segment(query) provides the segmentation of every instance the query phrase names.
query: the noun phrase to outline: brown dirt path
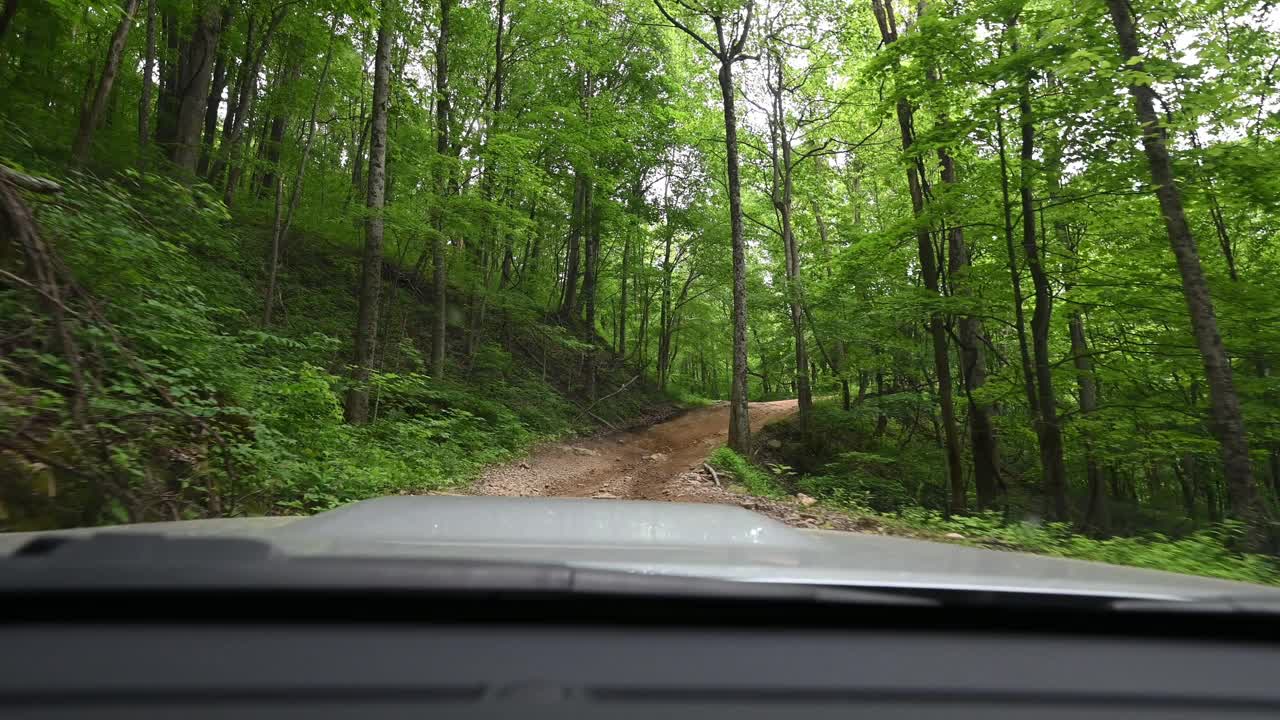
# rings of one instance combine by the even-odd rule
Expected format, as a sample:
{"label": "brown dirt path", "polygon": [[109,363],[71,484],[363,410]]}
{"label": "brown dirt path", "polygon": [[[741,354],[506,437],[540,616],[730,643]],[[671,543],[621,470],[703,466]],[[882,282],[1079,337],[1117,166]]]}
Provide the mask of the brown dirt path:
{"label": "brown dirt path", "polygon": [[[514,496],[555,496],[715,502],[722,501],[693,486],[688,474],[698,468],[712,451],[726,441],[729,406],[722,404],[688,411],[673,419],[644,428],[566,444],[544,446],[525,460],[489,469],[476,483],[474,490],[477,494]],[[796,400],[750,403],[751,428],[755,431],[772,421],[788,416],[796,411]]]}

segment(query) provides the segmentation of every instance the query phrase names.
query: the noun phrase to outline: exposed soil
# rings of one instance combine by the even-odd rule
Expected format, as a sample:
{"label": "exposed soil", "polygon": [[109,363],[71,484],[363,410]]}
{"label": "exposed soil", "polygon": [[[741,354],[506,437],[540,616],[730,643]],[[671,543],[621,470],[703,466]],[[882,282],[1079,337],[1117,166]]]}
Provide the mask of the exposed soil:
{"label": "exposed soil", "polygon": [[[801,497],[792,502],[776,501],[740,493],[731,487],[731,479],[721,477],[719,485],[703,467],[704,460],[717,447],[726,443],[729,406],[724,404],[690,410],[674,418],[639,429],[614,433],[571,443],[542,446],[524,460],[490,468],[477,482],[472,491],[482,495],[583,497],[736,504],[797,526],[846,530],[877,531],[873,523],[803,504]],[[796,400],[750,403],[750,419],[753,433],[772,421],[787,417],[796,411]]]}

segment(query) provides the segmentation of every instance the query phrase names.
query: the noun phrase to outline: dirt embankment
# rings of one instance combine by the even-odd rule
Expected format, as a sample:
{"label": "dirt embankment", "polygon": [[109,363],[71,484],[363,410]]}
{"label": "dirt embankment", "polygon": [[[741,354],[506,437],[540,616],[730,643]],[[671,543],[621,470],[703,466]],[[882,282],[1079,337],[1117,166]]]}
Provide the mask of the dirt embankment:
{"label": "dirt embankment", "polygon": [[[482,495],[584,497],[737,504],[800,527],[823,527],[846,530],[867,530],[852,518],[794,502],[782,502],[741,494],[728,488],[727,481],[718,486],[702,468],[703,461],[717,447],[726,443],[729,407],[725,404],[691,410],[670,420],[639,429],[563,444],[544,446],[523,460],[491,468],[477,481],[473,491]],[[770,422],[789,416],[796,411],[796,400],[750,404],[750,419],[753,433]]]}

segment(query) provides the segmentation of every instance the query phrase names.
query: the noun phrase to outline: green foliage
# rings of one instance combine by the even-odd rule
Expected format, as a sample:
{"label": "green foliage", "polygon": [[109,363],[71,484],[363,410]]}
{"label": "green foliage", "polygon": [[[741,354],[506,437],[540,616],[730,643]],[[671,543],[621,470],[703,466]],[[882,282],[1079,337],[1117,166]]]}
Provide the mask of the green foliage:
{"label": "green foliage", "polygon": [[726,447],[720,447],[708,459],[708,463],[720,472],[744,486],[751,494],[766,497],[780,497],[785,494],[778,486],[776,479],[754,465],[745,458]]}
{"label": "green foliage", "polygon": [[[42,228],[86,292],[113,300],[95,311],[84,305],[74,330],[98,389],[91,391],[86,428],[71,417],[72,368],[57,349],[43,345],[51,322],[24,288],[0,291],[4,335],[23,341],[0,361],[0,426],[10,440],[19,432],[23,442],[0,454],[0,470],[18,479],[0,488],[9,527],[21,528],[195,517],[217,514],[313,512],[378,495],[425,492],[463,485],[486,465],[513,457],[537,441],[582,428],[588,421],[519,357],[494,341],[478,347],[466,376],[433,379],[421,373],[422,352],[411,335],[400,336],[388,351],[388,365],[408,369],[375,373],[371,380],[373,421],[357,428],[344,423],[341,398],[349,383],[338,369],[353,313],[351,298],[325,272],[346,263],[346,247],[319,242],[283,276],[285,296],[299,298],[288,325],[263,331],[256,323],[260,303],[253,266],[229,262],[241,255],[261,256],[263,237],[255,228],[230,222],[224,206],[206,192],[153,175],[126,173],[111,181],[72,176],[58,201],[37,208]],[[596,411],[625,414],[651,399],[624,393]],[[400,299],[388,317],[390,328],[420,312],[411,298]],[[570,353],[590,346],[552,331],[557,348],[573,342]],[[537,333],[535,319],[517,327]]]}
{"label": "green foliage", "polygon": [[1239,554],[1229,549],[1244,531],[1239,523],[1227,523],[1202,530],[1181,538],[1173,538],[1159,534],[1098,539],[1076,534],[1067,524],[1055,523],[1040,525],[1022,522],[1006,523],[995,513],[945,518],[938,512],[912,508],[887,521],[897,521],[911,529],[935,534],[952,533],[962,534],[967,542],[1010,550],[1020,551],[1248,582],[1280,585],[1280,567],[1273,557],[1255,554]]}

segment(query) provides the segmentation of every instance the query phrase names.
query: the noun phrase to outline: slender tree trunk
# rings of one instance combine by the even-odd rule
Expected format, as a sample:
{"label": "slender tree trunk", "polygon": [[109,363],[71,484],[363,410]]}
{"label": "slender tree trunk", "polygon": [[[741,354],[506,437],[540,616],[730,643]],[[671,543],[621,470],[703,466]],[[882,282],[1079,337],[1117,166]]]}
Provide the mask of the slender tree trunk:
{"label": "slender tree trunk", "polygon": [[138,113],[138,137],[141,166],[145,167],[147,154],[151,136],[150,124],[153,82],[153,75],[155,70],[156,52],[156,0],[147,0],[146,46]]}
{"label": "slender tree trunk", "polygon": [[[954,513],[963,513],[967,508],[967,498],[959,440],[954,411],[954,392],[951,374],[947,333],[941,312],[931,311],[928,325],[932,343],[934,367],[937,378],[942,427],[948,474],[948,511]],[[940,277],[929,228],[923,221],[926,213],[923,183],[919,168],[923,167],[914,151],[914,112],[908,100],[901,96],[896,103],[896,111],[904,154],[912,161],[906,170],[914,217],[917,222],[916,233],[918,253],[925,287],[931,295],[940,295]],[[873,8],[885,45],[895,42],[898,38],[892,6],[881,0],[873,0]]]}
{"label": "slender tree trunk", "polygon": [[811,376],[803,311],[803,285],[800,256],[793,226],[794,198],[793,170],[794,166],[792,149],[786,126],[786,116],[783,97],[785,87],[783,73],[784,58],[774,52],[771,63],[774,76],[768,84],[772,95],[771,128],[773,177],[772,200],[781,229],[784,252],[787,299],[793,339],[799,427],[802,434],[807,435],[811,424],[812,406]]}
{"label": "slender tree trunk", "polygon": [[601,241],[601,222],[600,211],[594,193],[589,197],[588,224],[586,236],[583,283],[581,293],[584,309],[584,341],[594,344],[595,333],[597,280]]}
{"label": "slender tree trunk", "polygon": [[566,321],[571,320],[578,305],[578,277],[580,273],[581,255],[581,237],[585,222],[587,201],[589,190],[589,180],[585,174],[575,170],[575,188],[572,206],[566,258],[565,285],[559,312],[561,319]]}
{"label": "slender tree trunk", "polygon": [[[197,168],[197,175],[207,176],[216,137],[218,116],[223,94],[228,81],[227,68],[227,50],[220,44],[213,70],[211,84],[205,108],[201,147]],[[222,11],[221,26],[225,30],[230,25],[233,18],[235,4],[229,2]]]}
{"label": "slender tree trunk", "polygon": [[1024,77],[1019,93],[1019,110],[1021,138],[1021,162],[1019,190],[1022,215],[1023,247],[1034,288],[1034,302],[1031,324],[1033,357],[1036,377],[1038,408],[1037,423],[1047,518],[1061,522],[1070,521],[1070,512],[1066,495],[1066,478],[1061,430],[1057,412],[1056,396],[1052,382],[1052,362],[1050,356],[1049,339],[1052,310],[1052,291],[1042,260],[1037,237],[1033,189],[1034,167],[1034,128],[1031,112],[1029,77]]}
{"label": "slender tree trunk", "polygon": [[657,367],[659,390],[665,390],[669,378],[671,354],[670,349],[673,322],[671,316],[671,290],[674,268],[671,257],[674,229],[668,224],[664,234],[664,254],[662,266],[662,281],[660,293],[659,316],[659,337]]}
{"label": "slender tree trunk", "polygon": [[222,101],[222,97],[227,83],[226,50],[220,50],[215,63],[209,95],[207,99],[204,120],[204,125],[200,155],[197,165],[197,174],[203,176],[207,175],[216,137],[218,116]]}
{"label": "slender tree trunk", "polygon": [[355,333],[354,383],[346,398],[345,415],[349,423],[362,424],[368,419],[369,392],[368,387],[374,357],[381,288],[381,273],[383,257],[383,213],[385,196],[387,125],[389,93],[389,58],[392,41],[392,22],[389,0],[382,0],[375,61],[374,83],[367,200],[366,239],[363,256],[357,321]]}
{"label": "slender tree trunk", "polygon": [[[974,470],[977,510],[982,511],[994,507],[1000,486],[1000,472],[997,436],[992,418],[993,409],[990,403],[979,401],[975,396],[986,384],[986,362],[983,343],[981,320],[967,313],[959,318],[959,344],[961,372],[967,402]],[[953,296],[968,297],[973,293],[969,281],[970,263],[962,227],[950,227],[948,231],[948,270]],[[957,184],[955,161],[944,147],[937,152],[942,170],[941,175],[944,184],[953,187]]]}
{"label": "slender tree trunk", "polygon": [[82,110],[76,139],[73,144],[72,157],[75,163],[82,164],[88,159],[94,134],[101,122],[114,81],[119,69],[124,47],[133,24],[139,0],[127,0],[122,18],[111,38],[101,76],[89,105]]}
{"label": "slender tree trunk", "polygon": [[[1085,420],[1096,411],[1098,404],[1097,391],[1092,360],[1089,353],[1082,312],[1075,310],[1070,314],[1069,327],[1074,366],[1076,370],[1080,411]],[[1102,468],[1096,460],[1092,440],[1086,431],[1085,444],[1085,455],[1088,490],[1088,502],[1083,525],[1086,530],[1095,533],[1105,533],[1108,528],[1106,497],[1106,483]]]}
{"label": "slender tree trunk", "polygon": [[[216,183],[225,169],[227,178],[224,193],[224,202],[230,207],[242,173],[243,139],[249,116],[257,98],[258,78],[274,35],[287,13],[289,6],[285,5],[276,9],[271,16],[259,42],[255,46],[251,20],[251,29],[246,41],[246,53],[241,65],[241,75],[237,86],[238,96],[233,114],[228,108],[228,121],[224,126],[223,141],[208,178]],[[300,66],[291,63],[287,77],[296,78],[300,72]],[[274,82],[278,88],[281,84],[278,78]],[[286,80],[282,85],[287,86],[290,81]]]}
{"label": "slender tree trunk", "polygon": [[19,0],[5,0],[2,11],[0,9],[0,40],[2,40],[7,32],[9,26],[18,9]]}
{"label": "slender tree trunk", "polygon": [[1021,272],[1018,266],[1010,194],[1007,154],[1002,115],[997,111],[996,125],[999,158],[1000,162],[1003,220],[1007,256],[1013,294],[1016,333],[1018,338],[1020,361],[1023,379],[1023,387],[1031,416],[1035,417],[1038,412],[1038,400],[1035,382],[1035,376],[1027,336],[1021,284]]}
{"label": "slender tree trunk", "polygon": [[[1164,130],[1155,109],[1157,94],[1149,84],[1135,83],[1129,86],[1142,136],[1142,142],[1171,247],[1177,261],[1192,327],[1203,363],[1210,397],[1212,431],[1221,446],[1224,476],[1231,515],[1245,523],[1247,532],[1243,545],[1248,549],[1263,549],[1269,541],[1266,525],[1269,515],[1254,480],[1240,404],[1234,385],[1231,365],[1219,332],[1214,306],[1200,260],[1197,245],[1188,224],[1179,189],[1175,181]],[[1125,64],[1137,73],[1143,72],[1135,19],[1124,0],[1108,0],[1111,18],[1117,33]]]}
{"label": "slender tree trunk", "polygon": [[[304,135],[305,139],[292,187],[287,212],[282,224],[278,221],[272,245],[272,255],[270,259],[268,283],[264,306],[263,327],[270,326],[276,297],[276,286],[280,248],[287,245],[288,233],[301,199],[306,167],[313,147],[316,121],[320,99],[324,91],[332,59],[338,19],[338,15],[334,14],[331,24],[328,44],[321,72],[312,101],[310,113]],[[283,182],[276,183],[276,216],[280,213],[279,207]]]}
{"label": "slender tree trunk", "polygon": [[747,314],[746,257],[741,191],[734,85],[732,71],[733,59],[727,55],[722,58],[718,76],[721,92],[725,138],[731,234],[733,278],[733,360],[728,437],[728,444],[731,449],[744,454],[749,453],[751,448],[748,400]]}
{"label": "slender tree trunk", "polygon": [[435,52],[436,68],[436,122],[438,175],[437,179],[438,205],[436,220],[436,233],[431,240],[433,297],[433,313],[430,372],[434,378],[443,378],[447,335],[447,266],[444,205],[449,188],[449,159],[451,117],[449,75],[449,54],[451,9],[453,0],[442,0],[439,4],[439,26]]}

